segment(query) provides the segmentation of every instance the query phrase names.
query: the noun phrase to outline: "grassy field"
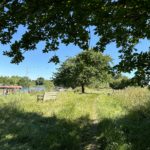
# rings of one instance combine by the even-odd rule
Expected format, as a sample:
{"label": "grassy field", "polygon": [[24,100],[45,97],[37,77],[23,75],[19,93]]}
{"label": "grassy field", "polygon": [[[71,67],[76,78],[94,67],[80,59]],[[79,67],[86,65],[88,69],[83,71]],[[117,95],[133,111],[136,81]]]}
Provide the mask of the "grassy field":
{"label": "grassy field", "polygon": [[89,91],[85,94],[82,94],[70,92],[60,92],[56,101],[36,102],[36,95],[23,94],[4,96],[0,96],[0,150],[100,150],[150,150],[150,93],[147,89],[135,88],[130,88],[119,91],[102,90],[98,92]]}

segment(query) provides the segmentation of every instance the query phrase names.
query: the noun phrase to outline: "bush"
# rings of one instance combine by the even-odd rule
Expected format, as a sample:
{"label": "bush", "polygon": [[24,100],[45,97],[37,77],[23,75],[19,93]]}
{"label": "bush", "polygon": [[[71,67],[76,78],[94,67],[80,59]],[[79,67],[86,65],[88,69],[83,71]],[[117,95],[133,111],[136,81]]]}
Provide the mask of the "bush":
{"label": "bush", "polygon": [[109,86],[113,89],[123,89],[129,86],[130,84],[130,80],[126,79],[124,79],[118,80],[120,79],[116,80],[109,84]]}

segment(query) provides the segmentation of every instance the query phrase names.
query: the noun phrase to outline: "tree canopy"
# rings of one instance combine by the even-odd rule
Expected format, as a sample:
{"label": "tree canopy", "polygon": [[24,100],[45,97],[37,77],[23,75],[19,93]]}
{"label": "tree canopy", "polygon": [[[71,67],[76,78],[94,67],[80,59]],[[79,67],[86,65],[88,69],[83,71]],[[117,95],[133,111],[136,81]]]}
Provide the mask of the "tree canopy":
{"label": "tree canopy", "polygon": [[[4,51],[4,54],[12,58],[12,63],[17,63],[21,62],[24,58],[23,54],[27,51],[36,49],[36,45],[41,41],[45,41],[45,47],[43,50],[44,53],[48,53],[50,51],[56,51],[58,48],[60,43],[63,43],[67,45],[71,43],[77,45],[82,49],[88,49],[89,47],[90,32],[89,28],[92,27],[94,28],[94,33],[99,39],[97,43],[94,47],[95,50],[104,52],[106,45],[112,42],[116,42],[116,46],[120,48],[120,56],[121,60],[122,60],[118,66],[118,70],[125,72],[129,72],[136,69],[138,75],[142,76],[143,74],[147,77],[150,73],[150,51],[142,52],[138,53],[135,48],[135,45],[142,39],[150,39],[150,0],[143,0],[141,3],[141,0],[37,0],[1,0],[0,5],[0,42],[3,44],[10,44],[11,46],[10,50]],[[26,31],[18,41],[12,41],[13,36],[17,31],[20,24],[26,28]],[[58,62],[59,60],[57,56],[53,56],[49,61]]]}
{"label": "tree canopy", "polygon": [[27,77],[24,77],[20,79],[18,83],[18,85],[28,88],[30,87],[31,80]]}
{"label": "tree canopy", "polygon": [[76,56],[72,58],[67,59],[61,66],[58,70],[58,71],[55,75],[54,80],[54,84],[59,86],[70,87],[74,88],[78,86],[81,86],[82,88],[82,93],[84,93],[84,87],[90,84],[93,80],[93,79],[97,78],[99,81],[104,82],[108,81],[109,77],[110,79],[110,74],[111,70],[110,69],[110,64],[111,58],[108,56],[101,55],[103,54],[99,52],[95,52],[92,50],[86,50],[88,51],[84,51]]}
{"label": "tree canopy", "polygon": [[[20,82],[21,79],[25,77],[19,77],[19,76],[11,76],[11,77],[8,77],[8,76],[0,76],[0,85],[18,85],[19,82]],[[26,78],[26,77],[25,78]]]}
{"label": "tree canopy", "polygon": [[35,82],[37,86],[38,85],[43,85],[45,80],[44,79],[43,77],[38,77],[40,78],[37,78]]}

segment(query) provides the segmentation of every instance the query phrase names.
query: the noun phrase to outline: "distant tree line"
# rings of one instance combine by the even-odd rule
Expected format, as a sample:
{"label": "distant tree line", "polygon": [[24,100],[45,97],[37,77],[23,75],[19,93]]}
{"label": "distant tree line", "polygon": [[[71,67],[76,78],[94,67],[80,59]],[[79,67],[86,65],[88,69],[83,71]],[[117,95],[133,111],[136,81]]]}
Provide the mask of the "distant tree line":
{"label": "distant tree line", "polygon": [[26,77],[14,76],[9,77],[7,76],[0,76],[0,85],[17,85],[28,88],[30,87],[39,86],[43,86],[47,89],[50,89],[53,85],[52,81],[51,80],[47,80],[42,77],[40,77],[35,80],[29,79],[31,78],[24,76]]}

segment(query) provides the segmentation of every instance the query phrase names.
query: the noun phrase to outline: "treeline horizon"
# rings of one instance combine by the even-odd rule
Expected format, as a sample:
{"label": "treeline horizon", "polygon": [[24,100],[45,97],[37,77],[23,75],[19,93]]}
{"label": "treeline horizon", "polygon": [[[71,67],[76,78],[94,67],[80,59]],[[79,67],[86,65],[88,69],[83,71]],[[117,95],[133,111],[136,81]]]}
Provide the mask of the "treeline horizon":
{"label": "treeline horizon", "polygon": [[41,86],[46,86],[44,87],[49,88],[53,85],[52,80],[48,79],[50,80],[48,80],[42,77],[38,77],[37,79],[32,79],[26,76],[18,76],[12,75],[14,76],[0,76],[0,85],[16,85],[24,87],[28,87]]}
{"label": "treeline horizon", "polygon": [[[47,89],[52,89],[50,88],[54,87],[54,83],[53,80],[49,79],[49,80],[42,77],[38,77],[37,79],[31,79],[30,77],[24,76],[12,75],[14,76],[0,76],[0,84],[1,86],[8,85],[16,85],[24,87],[28,87],[43,86]],[[86,87],[99,89],[104,88],[121,89],[123,89],[129,86],[141,86],[137,84],[131,79],[126,76],[121,75],[123,74],[118,74],[111,78],[112,79],[108,82],[105,82],[101,83],[97,78],[97,80],[93,80],[93,82],[88,86]]]}

